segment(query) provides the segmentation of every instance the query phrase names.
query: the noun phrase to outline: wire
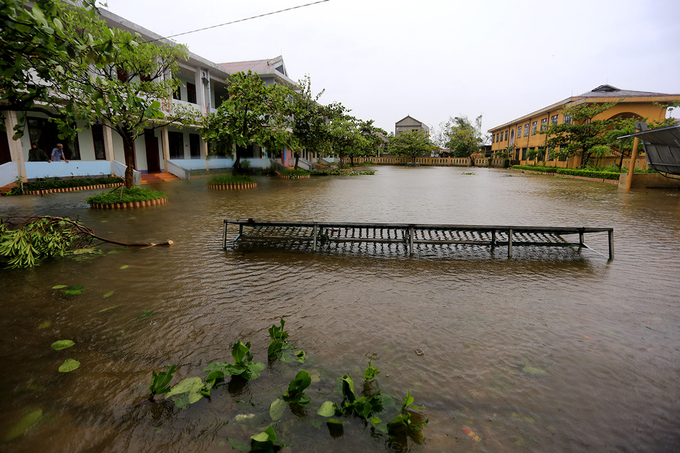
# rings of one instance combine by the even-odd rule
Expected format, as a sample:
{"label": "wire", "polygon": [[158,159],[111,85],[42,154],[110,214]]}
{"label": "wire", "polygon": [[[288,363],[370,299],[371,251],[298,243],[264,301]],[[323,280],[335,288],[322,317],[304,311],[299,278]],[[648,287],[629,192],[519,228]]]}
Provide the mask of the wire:
{"label": "wire", "polygon": [[330,0],[321,0],[313,2],[284,9],[240,19],[216,25],[206,27],[189,31],[157,38],[148,42],[158,41],[162,39],[171,38],[197,32],[215,28],[259,18],[276,14],[293,10],[329,1]]}

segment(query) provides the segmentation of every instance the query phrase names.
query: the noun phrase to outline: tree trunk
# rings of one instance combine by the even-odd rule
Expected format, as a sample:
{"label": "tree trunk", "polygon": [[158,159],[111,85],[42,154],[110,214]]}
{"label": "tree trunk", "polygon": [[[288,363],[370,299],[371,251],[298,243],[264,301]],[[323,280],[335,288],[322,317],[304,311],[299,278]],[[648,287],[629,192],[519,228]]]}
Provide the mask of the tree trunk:
{"label": "tree trunk", "polygon": [[125,178],[125,185],[128,189],[134,186],[135,155],[134,136],[127,130],[123,136],[123,141],[125,161],[126,165]]}
{"label": "tree trunk", "polygon": [[295,152],[294,154],[295,160],[294,169],[297,170],[299,162],[300,154],[299,152]]}

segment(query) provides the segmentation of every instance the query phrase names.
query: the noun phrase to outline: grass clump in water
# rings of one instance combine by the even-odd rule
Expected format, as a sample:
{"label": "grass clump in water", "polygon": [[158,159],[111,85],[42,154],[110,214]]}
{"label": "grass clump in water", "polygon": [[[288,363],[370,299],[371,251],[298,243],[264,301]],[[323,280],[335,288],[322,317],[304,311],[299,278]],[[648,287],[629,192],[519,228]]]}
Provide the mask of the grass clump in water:
{"label": "grass clump in water", "polygon": [[216,176],[209,179],[208,184],[215,185],[224,185],[245,184],[249,184],[255,182],[253,178],[249,176],[245,175],[219,175],[221,176]]}
{"label": "grass clump in water", "polygon": [[122,193],[119,188],[87,198],[86,202],[90,204],[112,204],[133,202],[148,201],[166,198],[168,197],[164,192],[136,187],[132,188],[123,188]]}

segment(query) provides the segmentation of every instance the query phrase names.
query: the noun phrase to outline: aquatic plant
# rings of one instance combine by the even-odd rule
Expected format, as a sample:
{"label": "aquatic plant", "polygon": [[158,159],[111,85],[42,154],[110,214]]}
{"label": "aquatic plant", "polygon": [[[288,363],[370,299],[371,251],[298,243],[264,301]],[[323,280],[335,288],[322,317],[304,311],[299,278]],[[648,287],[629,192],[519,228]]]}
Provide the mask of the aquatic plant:
{"label": "aquatic plant", "polygon": [[205,367],[203,371],[210,372],[205,381],[214,383],[222,379],[226,376],[240,376],[247,380],[253,380],[260,376],[260,372],[265,369],[265,365],[261,362],[253,363],[253,356],[250,352],[251,342],[244,344],[239,340],[233,346],[231,352],[235,363],[231,364],[222,362],[214,362]]}
{"label": "aquatic plant", "polygon": [[408,390],[406,395],[402,402],[402,405],[399,413],[390,421],[385,423],[377,416],[371,418],[371,423],[374,428],[383,433],[393,433],[401,429],[405,429],[408,431],[420,431],[424,425],[428,423],[429,419],[418,422],[414,420],[412,411],[419,409],[424,409],[424,406],[417,406],[413,404],[415,402],[414,398],[410,396],[410,390]]}
{"label": "aquatic plant", "polygon": [[239,442],[234,439],[229,439],[230,443],[233,448],[245,453],[252,452],[275,452],[288,445],[279,441],[274,428],[277,425],[271,425],[264,431],[250,437],[251,444]]}
{"label": "aquatic plant", "polygon": [[172,381],[173,375],[176,371],[176,366],[172,365],[173,366],[168,366],[168,370],[159,372],[152,371],[152,378],[150,388],[150,394],[149,401],[153,403],[155,395],[165,394],[170,392],[171,388],[168,384]]}
{"label": "aquatic plant", "polygon": [[300,370],[290,383],[286,392],[279,398],[272,403],[270,407],[270,415],[273,420],[279,420],[283,414],[286,405],[291,404],[305,405],[310,403],[310,398],[303,391],[311,385],[311,378],[306,370]]}
{"label": "aquatic plant", "polygon": [[289,332],[284,330],[285,321],[282,317],[280,320],[280,326],[273,325],[268,330],[270,337],[270,341],[267,352],[269,361],[271,362],[277,360],[284,362],[291,362],[293,361],[304,362],[306,355],[301,349],[297,349],[287,342]]}

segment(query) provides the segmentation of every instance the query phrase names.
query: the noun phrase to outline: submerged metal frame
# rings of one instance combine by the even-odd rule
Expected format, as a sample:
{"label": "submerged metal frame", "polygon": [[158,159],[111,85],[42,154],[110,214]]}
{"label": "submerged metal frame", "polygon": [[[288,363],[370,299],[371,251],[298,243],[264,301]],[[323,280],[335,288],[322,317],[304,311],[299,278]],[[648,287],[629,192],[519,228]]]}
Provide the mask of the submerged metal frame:
{"label": "submerged metal frame", "polygon": [[[584,242],[586,233],[608,233],[609,260],[614,260],[614,245],[613,228],[567,227],[454,225],[444,224],[409,224],[342,222],[256,221],[252,219],[230,220],[225,218],[223,234],[223,249],[233,248],[238,240],[245,239],[261,241],[312,241],[312,252],[317,252],[319,246],[328,243],[364,243],[405,244],[409,256],[413,256],[415,246],[419,244],[432,245],[468,245],[489,246],[492,251],[495,247],[507,246],[508,258],[513,257],[513,247],[522,246],[553,247],[571,247],[586,248],[595,251]],[[244,227],[269,229],[263,234],[244,234]],[[228,226],[230,225],[238,225],[238,233],[232,240],[228,239]],[[578,235],[578,242],[567,242],[561,235]],[[463,235],[466,239],[446,239],[446,232],[459,236]],[[417,239],[418,233],[424,238],[425,233],[429,233],[429,239]],[[345,229],[345,235],[340,235],[341,229]],[[505,240],[499,240],[501,235],[505,235]],[[490,240],[481,237],[490,235]],[[440,240],[439,232],[445,238]],[[310,233],[301,232],[302,228]],[[368,233],[373,230],[372,236]]]}

